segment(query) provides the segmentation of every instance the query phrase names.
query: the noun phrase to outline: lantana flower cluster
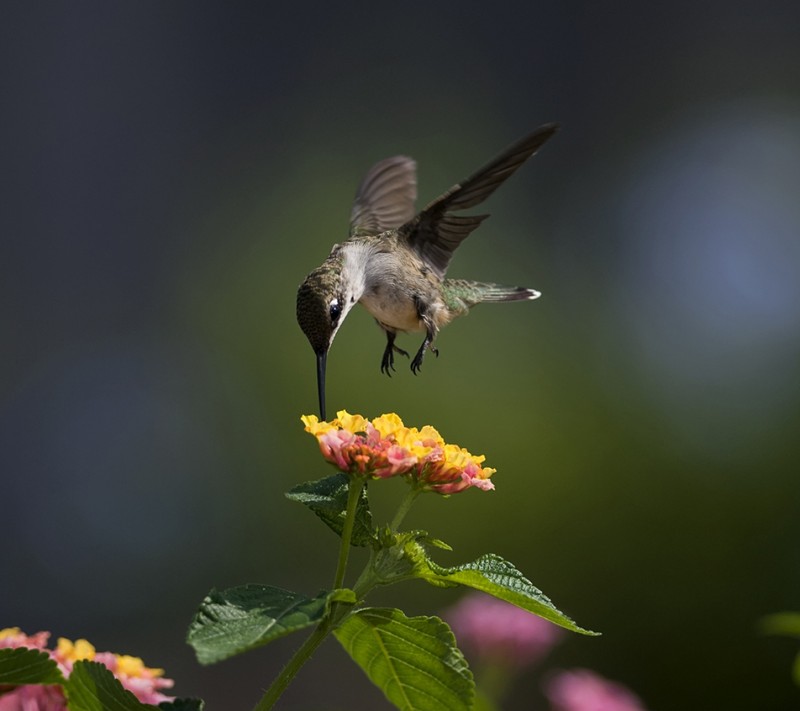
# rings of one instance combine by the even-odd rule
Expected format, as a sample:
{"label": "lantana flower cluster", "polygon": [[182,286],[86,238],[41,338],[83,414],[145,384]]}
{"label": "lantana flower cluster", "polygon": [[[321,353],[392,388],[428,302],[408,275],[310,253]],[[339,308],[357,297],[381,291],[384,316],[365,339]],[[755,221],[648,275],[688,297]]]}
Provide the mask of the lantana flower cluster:
{"label": "lantana flower cluster", "polygon": [[[101,663],[109,669],[121,683],[123,687],[134,694],[140,702],[152,705],[173,701],[174,697],[163,694],[160,690],[172,688],[174,681],[163,677],[164,670],[146,667],[140,658],[106,652],[97,652],[94,646],[84,639],[73,641],[60,637],[54,650],[47,647],[50,636],[49,632],[44,631],[28,636],[18,628],[0,629],[0,648],[31,648],[47,652],[56,663],[66,679],[70,676],[75,662],[85,660]],[[0,711],[66,711],[68,705],[59,686],[28,685],[17,687],[0,696]]]}
{"label": "lantana flower cluster", "polygon": [[332,421],[320,421],[314,414],[301,417],[305,430],[317,438],[323,457],[341,471],[351,475],[382,479],[397,476],[408,477],[415,487],[443,494],[457,493],[472,486],[487,491],[495,488],[490,478],[496,470],[483,466],[484,456],[475,456],[462,447],[446,443],[436,429],[427,425],[420,429],[405,426],[397,414],[391,413],[369,420],[360,415],[352,415],[342,409]]}

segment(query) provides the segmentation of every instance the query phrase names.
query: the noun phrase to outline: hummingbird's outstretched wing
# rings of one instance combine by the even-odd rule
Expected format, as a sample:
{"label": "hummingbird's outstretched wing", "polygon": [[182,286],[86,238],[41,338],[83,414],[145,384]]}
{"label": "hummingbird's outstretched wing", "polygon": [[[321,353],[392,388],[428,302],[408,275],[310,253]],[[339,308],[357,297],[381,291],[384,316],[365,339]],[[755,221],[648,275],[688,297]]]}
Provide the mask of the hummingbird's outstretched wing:
{"label": "hummingbird's outstretched wing", "polygon": [[417,194],[416,171],[416,163],[410,158],[403,156],[395,156],[381,161],[374,165],[366,175],[359,186],[351,212],[350,236],[375,235],[390,229],[397,228],[412,219],[415,214],[415,203]]}
{"label": "hummingbird's outstretched wing", "polygon": [[488,215],[458,216],[450,213],[472,207],[484,201],[558,130],[557,124],[545,124],[526,137],[511,146],[496,158],[461,182],[455,185],[423,209],[420,213],[401,228],[410,244],[439,276],[443,278],[454,251],[459,245]]}

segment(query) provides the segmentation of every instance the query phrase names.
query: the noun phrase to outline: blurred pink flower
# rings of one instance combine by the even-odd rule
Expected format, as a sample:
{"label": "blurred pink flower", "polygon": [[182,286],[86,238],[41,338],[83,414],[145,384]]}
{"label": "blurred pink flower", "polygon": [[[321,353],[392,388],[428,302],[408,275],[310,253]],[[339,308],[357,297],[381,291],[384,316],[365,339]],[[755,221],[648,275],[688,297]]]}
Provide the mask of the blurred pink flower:
{"label": "blurred pink flower", "polygon": [[547,654],[560,638],[563,632],[556,626],[540,617],[525,611],[511,604],[482,593],[473,593],[463,598],[443,615],[452,628],[460,645],[472,652],[474,657],[483,661],[501,664],[517,669],[534,664]]}
{"label": "blurred pink flower", "polygon": [[171,701],[175,698],[165,695],[159,690],[171,688],[174,684],[174,680],[163,678],[163,669],[153,669],[146,667],[140,658],[126,655],[119,655],[106,652],[96,654],[94,661],[104,664],[117,678],[127,690],[131,691],[142,703],[157,705],[164,701]]}
{"label": "blurred pink flower", "polygon": [[39,632],[33,635],[26,635],[18,628],[7,628],[5,629],[0,629],[0,648],[14,648],[23,647],[44,650],[50,637],[50,632]]}
{"label": "blurred pink flower", "polygon": [[[171,688],[174,680],[163,678],[163,670],[146,667],[140,658],[106,652],[97,653],[93,645],[82,638],[73,642],[65,638],[59,638],[55,649],[47,649],[50,632],[39,632],[33,635],[27,635],[18,628],[0,629],[0,648],[34,648],[47,652],[57,663],[62,674],[68,678],[76,661],[87,660],[101,663],[109,669],[127,690],[131,692],[143,703],[156,705],[164,701],[171,701],[175,698],[163,694],[160,690]],[[17,687],[0,696],[0,711],[66,711],[66,702],[59,686],[30,685]]]}
{"label": "blurred pink flower", "polygon": [[553,711],[647,711],[635,694],[621,684],[606,679],[592,671],[583,669],[575,669],[560,672],[551,677],[545,686],[545,693],[551,702]]}
{"label": "blurred pink flower", "polygon": [[0,711],[66,711],[67,707],[65,698],[59,686],[28,685],[14,688],[10,692],[0,695]]}

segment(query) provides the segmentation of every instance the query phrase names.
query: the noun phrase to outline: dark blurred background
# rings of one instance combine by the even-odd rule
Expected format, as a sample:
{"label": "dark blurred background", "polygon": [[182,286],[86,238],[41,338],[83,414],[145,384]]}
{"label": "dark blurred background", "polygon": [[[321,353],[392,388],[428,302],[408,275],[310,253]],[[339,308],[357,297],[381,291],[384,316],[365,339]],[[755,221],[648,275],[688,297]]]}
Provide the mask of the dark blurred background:
{"label": "dark blurred background", "polygon": [[[417,158],[422,205],[540,123],[557,120],[564,129],[487,203],[493,217],[457,252],[450,275],[537,287],[544,297],[531,304],[482,307],[447,329],[416,379],[404,364],[390,381],[378,372],[384,339],[363,309],[352,312],[329,358],[329,408],[374,415],[395,410],[410,424],[434,424],[447,439],[488,455],[498,491],[422,499],[407,520],[455,546],[439,562],[456,565],[492,550],[510,559],[579,623],[605,633],[602,638],[569,637],[548,664],[590,667],[633,688],[651,709],[795,709],[800,698],[788,675],[795,643],[759,635],[756,622],[767,613],[800,607],[800,366],[800,5],[793,0],[638,3],[218,3],[172,2],[5,2],[0,10],[0,329],[0,498],[2,505],[0,624],[89,639],[100,649],[136,654],[177,680],[177,694],[207,698],[210,711],[250,709],[302,637],[290,637],[251,655],[201,669],[183,639],[192,614],[208,589],[260,581],[312,594],[331,583],[337,539],[308,512],[282,497],[294,484],[330,473],[298,418],[316,409],[313,353],[294,320],[296,286],[345,234],[356,183],[374,161],[400,152]],[[282,701],[285,709],[377,709],[389,706],[332,640],[314,658]],[[459,593],[410,584],[379,593],[375,600],[419,615],[443,609]],[[508,709],[543,709],[535,673],[519,681]],[[404,487],[392,481],[374,489],[378,513],[387,516]]]}

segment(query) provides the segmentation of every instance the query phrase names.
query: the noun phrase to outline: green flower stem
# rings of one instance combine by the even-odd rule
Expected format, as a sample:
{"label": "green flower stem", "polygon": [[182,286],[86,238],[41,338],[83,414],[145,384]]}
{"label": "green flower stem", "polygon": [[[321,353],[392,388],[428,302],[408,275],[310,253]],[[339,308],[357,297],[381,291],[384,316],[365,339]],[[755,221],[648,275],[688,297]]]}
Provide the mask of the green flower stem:
{"label": "green flower stem", "polygon": [[353,586],[352,589],[357,600],[362,601],[370,591],[378,585],[379,581],[374,574],[373,568],[376,558],[376,551],[372,550],[367,564]]}
{"label": "green flower stem", "polygon": [[[267,711],[272,708],[298,672],[333,628],[349,612],[350,606],[342,606],[334,602],[329,612],[309,636],[289,661],[255,707],[254,711]],[[354,526],[357,505],[365,483],[364,479],[354,478],[350,481],[345,521],[342,532],[339,556],[334,582],[333,589],[339,589],[343,585]]]}
{"label": "green flower stem", "polygon": [[267,711],[272,708],[303,665],[311,656],[316,649],[326,637],[333,625],[331,616],[329,614],[315,629],[293,656],[257,704],[254,711]]}
{"label": "green flower stem", "polygon": [[355,517],[357,505],[362,491],[365,484],[365,480],[361,478],[352,478],[349,485],[348,498],[346,510],[346,515],[341,537],[341,542],[337,567],[333,585],[334,590],[342,587],[344,580],[346,568],[350,550],[350,545],[355,522]]}
{"label": "green flower stem", "polygon": [[474,669],[476,683],[481,692],[487,711],[501,708],[501,702],[505,699],[513,678],[513,674],[507,664],[489,663]]}
{"label": "green flower stem", "polygon": [[411,488],[402,501],[390,525],[391,531],[396,532],[412,505],[414,501],[419,494],[421,490],[417,488]]}

